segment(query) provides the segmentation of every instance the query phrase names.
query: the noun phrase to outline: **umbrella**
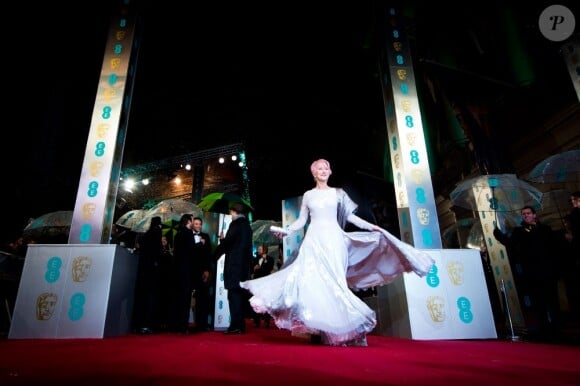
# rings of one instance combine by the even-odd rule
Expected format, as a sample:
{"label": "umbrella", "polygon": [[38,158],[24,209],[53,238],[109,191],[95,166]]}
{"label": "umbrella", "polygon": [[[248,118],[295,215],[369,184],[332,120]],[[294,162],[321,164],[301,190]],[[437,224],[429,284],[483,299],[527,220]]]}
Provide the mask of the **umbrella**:
{"label": "umbrella", "polygon": [[68,235],[72,221],[73,211],[57,211],[44,214],[35,219],[31,220],[27,226],[23,230],[23,236],[36,237],[55,236]]}
{"label": "umbrella", "polygon": [[539,220],[555,229],[559,229],[564,227],[563,218],[569,211],[572,207],[570,203],[570,192],[563,189],[558,189],[545,192],[543,194],[541,209],[537,210]]}
{"label": "umbrella", "polygon": [[146,211],[146,215],[130,229],[136,232],[141,233],[145,232],[148,230],[152,217],[159,216],[163,222],[173,219],[179,221],[183,214],[190,214],[201,217],[204,214],[201,208],[192,202],[182,199],[166,199],[153,206],[152,208]]}
{"label": "umbrella", "polygon": [[472,226],[467,237],[466,246],[467,248],[481,250],[483,243],[484,239],[484,235],[482,225],[480,221],[476,221]]}
{"label": "umbrella", "polygon": [[456,247],[463,248],[466,235],[472,227],[474,223],[478,221],[477,219],[473,218],[466,218],[458,220],[453,224],[445,229],[442,233],[442,238],[445,243],[445,247]]}
{"label": "umbrella", "polygon": [[[453,205],[476,211],[505,212],[519,211],[525,206],[531,206],[538,209],[541,205],[542,197],[542,192],[526,182],[517,178],[515,174],[496,174],[494,175],[484,175],[472,178],[461,183],[450,193],[450,198]],[[477,202],[483,201],[488,203],[486,208],[477,207]]]}
{"label": "umbrella", "polygon": [[282,222],[273,220],[256,220],[250,224],[253,232],[253,242],[257,244],[280,244],[280,240],[270,231],[270,226],[274,225],[275,226],[282,227]]}
{"label": "umbrella", "polygon": [[251,211],[254,211],[254,209],[248,201],[241,197],[233,193],[223,193],[217,192],[215,193],[211,193],[202,198],[198,205],[202,209],[205,211],[229,214],[229,205],[232,203],[240,203],[244,205],[248,209]]}
{"label": "umbrella", "polygon": [[517,178],[515,174],[495,174],[493,175],[483,175],[469,179],[459,184],[450,194],[451,204],[475,211],[482,212],[493,212],[496,217],[496,223],[498,226],[502,225],[498,218],[498,213],[504,213],[520,211],[525,206],[531,206],[535,208],[539,208],[542,200],[542,193],[536,188],[524,181]]}
{"label": "umbrella", "polygon": [[575,182],[580,182],[580,150],[572,150],[553,155],[538,163],[532,170],[525,179],[528,181],[538,183],[552,183]]}
{"label": "umbrella", "polygon": [[146,210],[142,209],[135,209],[127,212],[118,218],[115,224],[122,227],[131,229],[138,222],[143,219],[146,215]]}

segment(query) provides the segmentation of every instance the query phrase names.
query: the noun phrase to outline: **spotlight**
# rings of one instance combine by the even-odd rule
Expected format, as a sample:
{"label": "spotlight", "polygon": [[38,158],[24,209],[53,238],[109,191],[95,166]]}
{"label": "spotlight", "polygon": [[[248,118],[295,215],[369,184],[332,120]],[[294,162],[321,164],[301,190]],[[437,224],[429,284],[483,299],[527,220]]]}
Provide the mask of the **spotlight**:
{"label": "spotlight", "polygon": [[224,158],[222,157],[219,158],[219,163],[222,164],[225,162]]}
{"label": "spotlight", "polygon": [[132,190],[135,184],[135,182],[132,178],[128,179],[124,182],[124,187],[125,191],[130,192],[128,193],[133,193],[133,191]]}

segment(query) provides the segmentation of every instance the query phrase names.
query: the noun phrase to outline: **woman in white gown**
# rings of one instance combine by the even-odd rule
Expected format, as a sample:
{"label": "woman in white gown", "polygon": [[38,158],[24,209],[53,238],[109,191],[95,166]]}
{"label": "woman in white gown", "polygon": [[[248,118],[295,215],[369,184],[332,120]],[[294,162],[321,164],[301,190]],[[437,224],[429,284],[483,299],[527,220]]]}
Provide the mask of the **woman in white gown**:
{"label": "woman in white gown", "polygon": [[[310,219],[307,231],[295,259],[282,269],[262,278],[242,282],[241,286],[253,293],[250,302],[256,312],[270,314],[278,327],[290,330],[294,333],[319,335],[322,342],[329,345],[366,345],[366,334],[372,331],[376,324],[375,312],[350,290],[357,290],[388,283],[404,272],[414,272],[421,276],[426,275],[434,262],[429,255],[401,241],[380,227],[364,220],[354,214],[357,206],[343,190],[328,186],[328,180],[332,172],[328,160],[320,159],[313,162],[311,171],[317,186],[304,194],[298,219],[286,228],[291,233],[303,228]],[[346,232],[342,229],[349,222],[366,231]]]}

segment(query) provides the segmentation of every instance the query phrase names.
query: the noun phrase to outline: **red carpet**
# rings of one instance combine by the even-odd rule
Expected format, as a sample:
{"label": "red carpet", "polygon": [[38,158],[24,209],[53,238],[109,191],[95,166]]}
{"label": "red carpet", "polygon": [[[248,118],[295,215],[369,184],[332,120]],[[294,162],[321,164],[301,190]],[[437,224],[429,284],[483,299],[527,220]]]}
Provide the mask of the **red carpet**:
{"label": "red carpet", "polygon": [[275,328],[257,329],[249,326],[246,335],[224,335],[220,332],[206,332],[187,335],[168,334],[150,335],[134,335],[102,339],[14,340],[8,339],[0,340],[0,386],[21,385],[106,385],[231,385],[446,385],[580,385],[580,346],[496,340],[444,341],[420,341],[372,335],[368,337],[369,347],[331,347],[311,344],[305,339],[291,336],[289,332]]}

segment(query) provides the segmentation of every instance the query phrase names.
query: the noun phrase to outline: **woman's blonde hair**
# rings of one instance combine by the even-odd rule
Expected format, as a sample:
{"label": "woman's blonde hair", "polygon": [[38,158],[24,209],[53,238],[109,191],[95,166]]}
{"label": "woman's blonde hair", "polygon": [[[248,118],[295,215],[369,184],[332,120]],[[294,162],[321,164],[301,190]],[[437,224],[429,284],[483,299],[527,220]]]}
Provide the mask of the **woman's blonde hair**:
{"label": "woman's blonde hair", "polygon": [[327,160],[323,159],[319,159],[317,160],[316,160],[311,164],[310,169],[313,176],[315,175],[315,172],[318,164],[322,164],[321,163],[328,167],[331,176],[332,172],[332,170],[331,169],[330,164]]}

